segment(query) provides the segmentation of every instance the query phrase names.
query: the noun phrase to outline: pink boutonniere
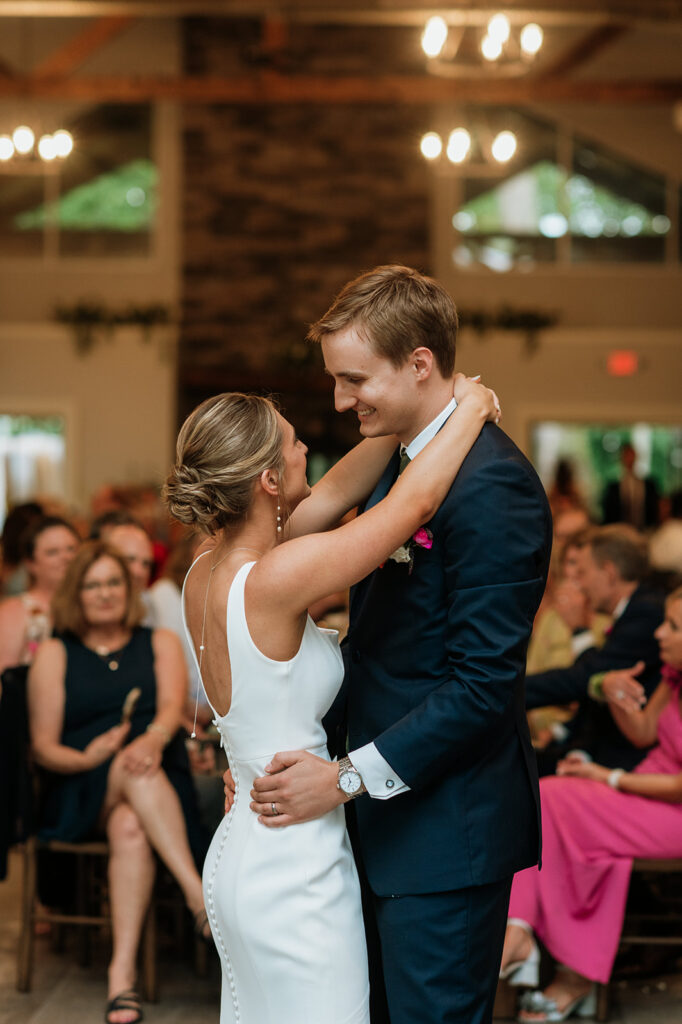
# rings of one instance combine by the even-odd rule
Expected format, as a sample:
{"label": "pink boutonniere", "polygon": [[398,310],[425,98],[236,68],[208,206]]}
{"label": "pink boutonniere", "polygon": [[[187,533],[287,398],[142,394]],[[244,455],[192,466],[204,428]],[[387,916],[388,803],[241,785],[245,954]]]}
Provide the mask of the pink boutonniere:
{"label": "pink boutonniere", "polygon": [[415,549],[419,547],[429,550],[433,547],[433,536],[430,530],[422,525],[413,535],[409,540],[390,555],[388,559],[401,563],[406,563],[408,566],[408,574],[411,574],[414,565]]}

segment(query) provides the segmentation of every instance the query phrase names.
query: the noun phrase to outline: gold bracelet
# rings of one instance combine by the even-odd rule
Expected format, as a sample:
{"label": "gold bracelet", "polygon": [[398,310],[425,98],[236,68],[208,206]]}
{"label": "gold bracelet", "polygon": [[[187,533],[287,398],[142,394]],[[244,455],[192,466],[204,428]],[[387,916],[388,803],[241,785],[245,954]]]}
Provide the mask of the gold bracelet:
{"label": "gold bracelet", "polygon": [[164,741],[164,747],[168,745],[172,738],[171,734],[167,728],[163,724],[156,722],[152,722],[146,727],[146,732],[156,732],[160,734]]}

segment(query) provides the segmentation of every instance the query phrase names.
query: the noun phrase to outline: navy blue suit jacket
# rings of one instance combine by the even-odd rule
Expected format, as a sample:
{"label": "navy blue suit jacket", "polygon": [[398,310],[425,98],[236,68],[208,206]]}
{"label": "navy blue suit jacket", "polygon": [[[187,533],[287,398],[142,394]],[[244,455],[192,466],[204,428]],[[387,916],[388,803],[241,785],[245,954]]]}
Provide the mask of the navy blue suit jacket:
{"label": "navy blue suit jacket", "polygon": [[[540,841],[537,772],[526,721],[523,679],[527,645],[534,617],[545,587],[551,543],[551,518],[543,489],[530,463],[499,428],[487,423],[467,457],[443,504],[428,525],[433,535],[432,549],[416,549],[414,568],[390,560],[352,589],[344,691],[350,751],[373,740],[381,754],[411,790],[386,801],[362,796],[355,802],[360,849],[370,885],[379,896],[449,891],[499,880],[538,861]],[[367,506],[385,496],[397,474],[397,452]]]}

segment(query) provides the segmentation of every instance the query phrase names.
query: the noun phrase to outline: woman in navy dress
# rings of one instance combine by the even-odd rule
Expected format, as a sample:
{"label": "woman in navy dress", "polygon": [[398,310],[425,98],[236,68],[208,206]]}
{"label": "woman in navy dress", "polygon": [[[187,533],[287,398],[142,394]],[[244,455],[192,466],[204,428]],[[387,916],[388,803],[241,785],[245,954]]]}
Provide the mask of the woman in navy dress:
{"label": "woman in navy dress", "polygon": [[[109,1000],[106,1019],[110,1024],[131,1024],[143,1018],[135,985],[135,962],[143,922],[150,900],[155,872],[154,851],[159,855],[178,882],[199,929],[205,924],[201,882],[190,847],[183,808],[192,809],[192,784],[182,737],[178,734],[186,693],[186,672],[180,642],[171,631],[140,628],[141,613],[124,558],[114,549],[98,541],[85,544],[71,565],[54,602],[54,621],[59,637],[44,641],[29,674],[29,710],[32,748],[36,763],[48,771],[40,836],[77,842],[99,832],[105,834],[111,847],[108,867],[114,953],[109,968]],[[122,722],[122,708],[131,689],[140,691],[130,722]]]}

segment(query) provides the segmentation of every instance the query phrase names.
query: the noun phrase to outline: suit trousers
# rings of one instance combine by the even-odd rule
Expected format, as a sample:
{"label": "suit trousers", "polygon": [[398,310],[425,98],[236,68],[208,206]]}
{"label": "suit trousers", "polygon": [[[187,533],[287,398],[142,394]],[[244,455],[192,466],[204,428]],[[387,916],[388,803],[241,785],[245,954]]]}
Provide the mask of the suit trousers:
{"label": "suit trousers", "polygon": [[[490,1024],[497,985],[512,881],[510,877],[490,884],[441,893],[384,897],[365,892],[370,959],[371,1024]],[[375,963],[378,950],[381,963]]]}

